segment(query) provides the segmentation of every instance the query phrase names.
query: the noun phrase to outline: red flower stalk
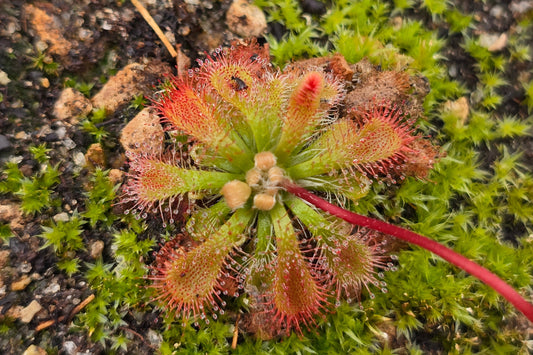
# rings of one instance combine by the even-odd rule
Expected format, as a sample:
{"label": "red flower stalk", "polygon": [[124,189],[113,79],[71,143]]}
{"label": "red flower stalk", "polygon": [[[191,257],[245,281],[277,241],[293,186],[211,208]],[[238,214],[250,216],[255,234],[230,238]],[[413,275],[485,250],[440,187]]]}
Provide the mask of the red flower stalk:
{"label": "red flower stalk", "polygon": [[381,221],[354,213],[334,205],[293,183],[286,182],[282,185],[287,191],[299,197],[312,204],[318,208],[342,219],[354,225],[369,228],[390,235],[421,247],[432,252],[481,280],[500,294],[512,304],[533,323],[533,304],[528,302],[516,291],[508,284],[496,275],[478,264],[443,245],[426,237],[400,227]]}

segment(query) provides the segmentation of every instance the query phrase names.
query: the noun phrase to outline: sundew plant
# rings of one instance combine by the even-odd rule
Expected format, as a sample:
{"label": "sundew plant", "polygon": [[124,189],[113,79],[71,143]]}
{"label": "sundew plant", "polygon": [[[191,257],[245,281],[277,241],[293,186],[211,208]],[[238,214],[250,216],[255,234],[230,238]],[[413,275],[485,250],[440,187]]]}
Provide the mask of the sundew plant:
{"label": "sundew plant", "polygon": [[502,294],[532,321],[533,306],[497,276],[473,262],[432,240],[401,228],[349,212],[375,183],[388,186],[401,183],[407,176],[425,178],[437,155],[437,149],[415,130],[419,112],[410,106],[407,99],[412,92],[409,75],[394,71],[379,73],[392,99],[367,101],[350,107],[354,95],[351,68],[340,55],[279,71],[271,67],[266,51],[253,43],[219,51],[201,62],[198,69],[170,79],[153,103],[176,140],[171,149],[162,155],[130,154],[130,171],[123,198],[124,203],[132,205],[131,212],[141,217],[159,213],[168,223],[177,223],[186,214],[187,221],[179,237],[161,248],[150,274],[156,301],[173,317],[198,320],[223,314],[227,296],[247,295],[251,312],[260,314],[265,327],[285,331],[307,328],[328,311],[333,311],[341,299],[359,299],[362,292],[373,298],[375,292],[388,292],[381,272],[394,268],[394,255],[387,256],[383,234],[391,235],[427,249],[476,276]]}

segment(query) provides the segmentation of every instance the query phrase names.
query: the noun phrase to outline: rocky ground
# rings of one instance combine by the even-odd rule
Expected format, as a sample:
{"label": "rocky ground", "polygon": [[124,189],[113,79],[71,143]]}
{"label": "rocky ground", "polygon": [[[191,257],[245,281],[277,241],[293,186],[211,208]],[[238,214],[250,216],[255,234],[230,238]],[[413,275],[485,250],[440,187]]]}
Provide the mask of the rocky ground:
{"label": "rocky ground", "polygon": [[[125,148],[134,150],[156,136],[162,139],[163,131],[157,119],[149,110],[140,111],[128,106],[135,97],[151,96],[155,85],[167,74],[188,68],[191,60],[243,36],[258,35],[266,26],[264,15],[256,8],[244,9],[227,1],[217,2],[143,1],[179,53],[178,58],[173,58],[132,4],[119,1],[75,1],[29,2],[14,0],[0,4],[0,157],[2,164],[9,160],[16,161],[26,177],[32,176],[42,167],[28,152],[28,146],[47,143],[51,165],[58,164],[61,179],[52,199],[62,206],[62,211],[52,208],[39,215],[23,215],[13,199],[0,196],[0,220],[10,226],[15,236],[2,244],[0,254],[0,306],[5,334],[0,341],[0,352],[6,354],[39,354],[48,351],[70,354],[96,354],[102,352],[102,346],[91,341],[83,334],[69,334],[69,322],[93,297],[86,281],[78,277],[67,278],[58,271],[53,250],[40,248],[44,244],[38,236],[47,220],[68,221],[74,210],[83,210],[84,188],[89,173],[96,167],[111,169],[110,178],[118,183],[122,178],[124,167],[124,152],[119,143],[119,137]],[[89,134],[81,129],[80,120],[94,108],[105,108],[106,118],[101,124],[109,135],[104,144],[95,143]],[[88,246],[83,261],[92,262],[101,257],[105,245],[110,246],[109,235],[83,235]],[[139,328],[141,335],[131,328],[130,333],[138,344],[131,346],[138,353],[151,353],[158,337]],[[240,18],[252,9],[250,25]],[[79,91],[81,83],[91,83],[83,94]],[[63,88],[68,80],[77,88]],[[231,7],[227,21],[219,21],[224,18]],[[15,327],[17,332],[5,330]]]}
{"label": "rocky ground", "polygon": [[[280,28],[271,25],[268,29],[263,13],[241,0],[232,1],[186,0],[142,0],[179,54],[173,58],[150,27],[131,3],[118,0],[54,0],[47,2],[8,0],[0,3],[0,163],[15,161],[26,178],[42,172],[43,164],[30,153],[28,147],[47,144],[50,165],[59,167],[59,182],[51,197],[52,205],[37,214],[22,214],[16,197],[0,193],[0,225],[9,225],[14,236],[0,243],[0,352],[4,354],[42,354],[46,353],[97,354],[104,352],[102,344],[92,342],[86,332],[69,332],[70,321],[92,300],[93,293],[83,276],[68,277],[56,267],[57,257],[51,248],[42,248],[44,241],[39,237],[48,221],[68,221],[75,211],[83,211],[89,174],[97,167],[111,169],[110,178],[113,182],[121,182],[125,168],[125,151],[139,148],[160,150],[164,134],[156,116],[148,109],[141,111],[131,103],[145,95],[151,97],[154,85],[166,74],[186,70],[195,59],[233,41],[250,36],[259,36],[266,31]],[[487,5],[483,2],[458,2],[458,7],[479,16],[479,31],[485,34],[486,45],[496,51],[506,44],[506,34],[518,16],[532,7],[526,0]],[[130,335],[130,348],[134,353],[151,354],[161,340],[150,327],[155,321],[152,314],[129,323],[125,332]],[[443,50],[449,61],[449,75],[475,90],[474,61],[460,48],[452,45]],[[110,232],[99,235],[87,231],[82,235],[86,250],[80,254],[81,261],[92,263],[102,257],[110,257]],[[104,128],[108,135],[101,143],[80,123],[93,108],[105,108],[105,120],[94,124],[95,128]],[[526,115],[524,106],[516,104],[523,99],[517,85],[509,87],[506,104],[499,109],[513,115]],[[521,83],[531,68],[521,67],[510,73],[509,82]],[[516,142],[522,144],[530,165],[533,160],[532,140]],[[455,102],[452,109],[469,111],[466,102]]]}

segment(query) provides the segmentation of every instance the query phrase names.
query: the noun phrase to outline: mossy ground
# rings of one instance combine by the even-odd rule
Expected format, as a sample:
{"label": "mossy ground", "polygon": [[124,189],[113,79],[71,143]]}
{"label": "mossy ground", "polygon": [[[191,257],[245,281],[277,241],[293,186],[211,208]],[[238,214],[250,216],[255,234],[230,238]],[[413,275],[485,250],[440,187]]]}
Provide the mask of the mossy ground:
{"label": "mossy ground", "polygon": [[[2,201],[17,202],[25,212],[23,233],[12,233],[7,221],[0,223],[1,249],[10,251],[5,269],[15,278],[23,260],[30,260],[32,271],[42,275],[22,291],[10,291],[11,278],[6,278],[6,292],[0,301],[3,307],[26,306],[36,295],[48,314],[27,324],[5,316],[0,321],[1,346],[5,353],[20,353],[32,343],[52,353],[63,353],[66,340],[75,342],[80,352],[117,353],[173,353],[331,353],[454,353],[525,354],[531,351],[531,325],[490,289],[454,267],[415,247],[398,252],[398,270],[384,274],[389,293],[376,293],[374,300],[363,295],[360,305],[342,304],[313,330],[286,338],[262,341],[241,333],[235,351],[230,348],[239,309],[247,309],[244,296],[228,304],[226,314],[207,326],[169,324],[154,310],[142,276],[153,257],[151,251],[176,231],[176,226],[163,227],[159,221],[138,221],[113,207],[116,191],[103,171],[76,170],[60,146],[43,127],[54,128],[51,108],[61,89],[71,85],[89,93],[101,87],[100,77],[107,78],[127,62],[146,55],[159,57],[170,62],[168,55],[155,49],[158,43],[144,23],[140,21],[123,32],[101,34],[107,49],[89,66],[66,71],[42,60],[29,34],[21,26],[16,37],[0,36],[0,67],[13,81],[0,89],[0,132],[13,140],[13,151],[3,154],[3,160],[18,156],[17,165],[5,166],[0,189]],[[272,26],[267,37],[275,63],[280,66],[291,60],[339,51],[352,63],[366,57],[383,69],[401,67],[426,77],[432,89],[424,104],[428,120],[422,123],[426,135],[437,141],[444,154],[426,180],[409,179],[397,189],[380,186],[358,204],[357,212],[383,218],[440,241],[490,269],[531,298],[531,276],[533,269],[533,204],[532,154],[533,70],[533,12],[520,10],[521,2],[475,1],[337,1],[327,5],[328,12],[321,16],[304,12],[299,1],[258,0]],[[101,131],[84,130],[82,125],[70,127],[67,133],[83,153],[96,139],[113,150],[119,128],[138,111],[134,106],[104,120],[114,120]],[[70,314],[62,305],[74,306],[71,299],[83,300],[92,293],[96,297],[68,323],[58,318]],[[489,34],[509,36],[504,48],[489,51],[484,42]],[[193,57],[208,46],[192,38],[177,38]],[[20,14],[22,4],[14,0],[2,5],[4,19]],[[445,103],[464,97],[470,109],[466,118]],[[104,0],[91,9],[95,12],[106,8],[117,11],[131,4]],[[173,10],[160,8],[159,19],[171,29],[176,30]],[[105,246],[101,259],[92,260],[88,248],[99,239]],[[199,19],[188,19],[195,29],[210,13],[201,6]],[[52,223],[51,217],[67,210],[69,221]],[[46,319],[56,319],[54,325],[38,332],[34,329]],[[58,284],[61,290],[54,294],[44,292],[50,284]],[[27,85],[48,78],[49,88]],[[30,136],[26,139],[14,139],[21,130]],[[285,30],[280,38],[274,35],[280,28]],[[68,1],[55,1],[55,5],[68,5]],[[141,40],[148,45],[135,47]]]}

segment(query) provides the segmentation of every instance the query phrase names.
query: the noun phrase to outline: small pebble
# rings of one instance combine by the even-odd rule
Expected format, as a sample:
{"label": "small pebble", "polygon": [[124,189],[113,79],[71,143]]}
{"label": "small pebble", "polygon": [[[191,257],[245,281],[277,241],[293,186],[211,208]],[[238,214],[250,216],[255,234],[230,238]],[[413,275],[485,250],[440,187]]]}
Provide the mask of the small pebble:
{"label": "small pebble", "polygon": [[24,352],[22,355],[46,355],[47,353],[45,350],[35,345],[30,345]]}
{"label": "small pebble", "polygon": [[32,281],[31,278],[26,275],[23,275],[20,279],[16,281],[11,283],[11,290],[14,291],[21,291],[25,289],[31,282]]}
{"label": "small pebble", "polygon": [[43,292],[45,294],[53,294],[57,293],[60,289],[60,285],[55,281],[54,282],[44,289]]}
{"label": "small pebble", "polygon": [[100,240],[97,240],[91,244],[90,251],[90,255],[93,259],[97,259],[101,257],[104,247],[104,242]]}
{"label": "small pebble", "polygon": [[85,166],[86,161],[85,160],[85,155],[81,152],[75,152],[73,156],[73,160],[74,162],[77,166],[81,167]]}
{"label": "small pebble", "polygon": [[65,341],[62,347],[65,353],[69,355],[72,355],[76,354],[77,346],[73,341]]}
{"label": "small pebble", "polygon": [[21,140],[25,140],[31,137],[25,132],[23,131],[19,131],[21,132],[17,132],[14,137],[16,138],[14,139]]}
{"label": "small pebble", "polygon": [[5,86],[11,82],[11,81],[8,76],[4,71],[0,70],[0,85]]}
{"label": "small pebble", "polygon": [[33,300],[29,305],[21,310],[20,315],[20,319],[23,323],[27,323],[31,322],[31,321],[37,312],[39,312],[42,308],[42,306],[35,300]]}
{"label": "small pebble", "polygon": [[232,32],[244,38],[260,36],[267,30],[267,24],[265,16],[261,9],[245,0],[234,0],[231,5],[226,14],[226,23]]}
{"label": "small pebble", "polygon": [[159,348],[162,342],[162,336],[152,329],[149,329],[147,333],[147,338],[150,344],[152,344],[155,348]]}
{"label": "small pebble", "polygon": [[486,48],[491,52],[499,51],[506,47],[508,39],[507,33],[496,34],[482,33],[479,38],[480,45]]}
{"label": "small pebble", "polygon": [[47,78],[41,78],[40,83],[40,85],[44,88],[49,88],[50,84],[49,79]]}
{"label": "small pebble", "polygon": [[71,139],[69,138],[67,138],[62,141],[62,142],[66,149],[71,150],[75,148],[76,147],[76,143]]}
{"label": "small pebble", "polygon": [[29,273],[32,269],[32,264],[27,261],[22,261],[17,267],[17,271],[18,271],[21,273],[25,274]]}
{"label": "small pebble", "polygon": [[56,129],[55,132],[59,140],[61,140],[65,138],[66,134],[66,127],[63,126]]}
{"label": "small pebble", "polygon": [[61,212],[53,216],[53,220],[56,222],[68,222],[70,218],[69,219],[69,215],[65,212]]}

